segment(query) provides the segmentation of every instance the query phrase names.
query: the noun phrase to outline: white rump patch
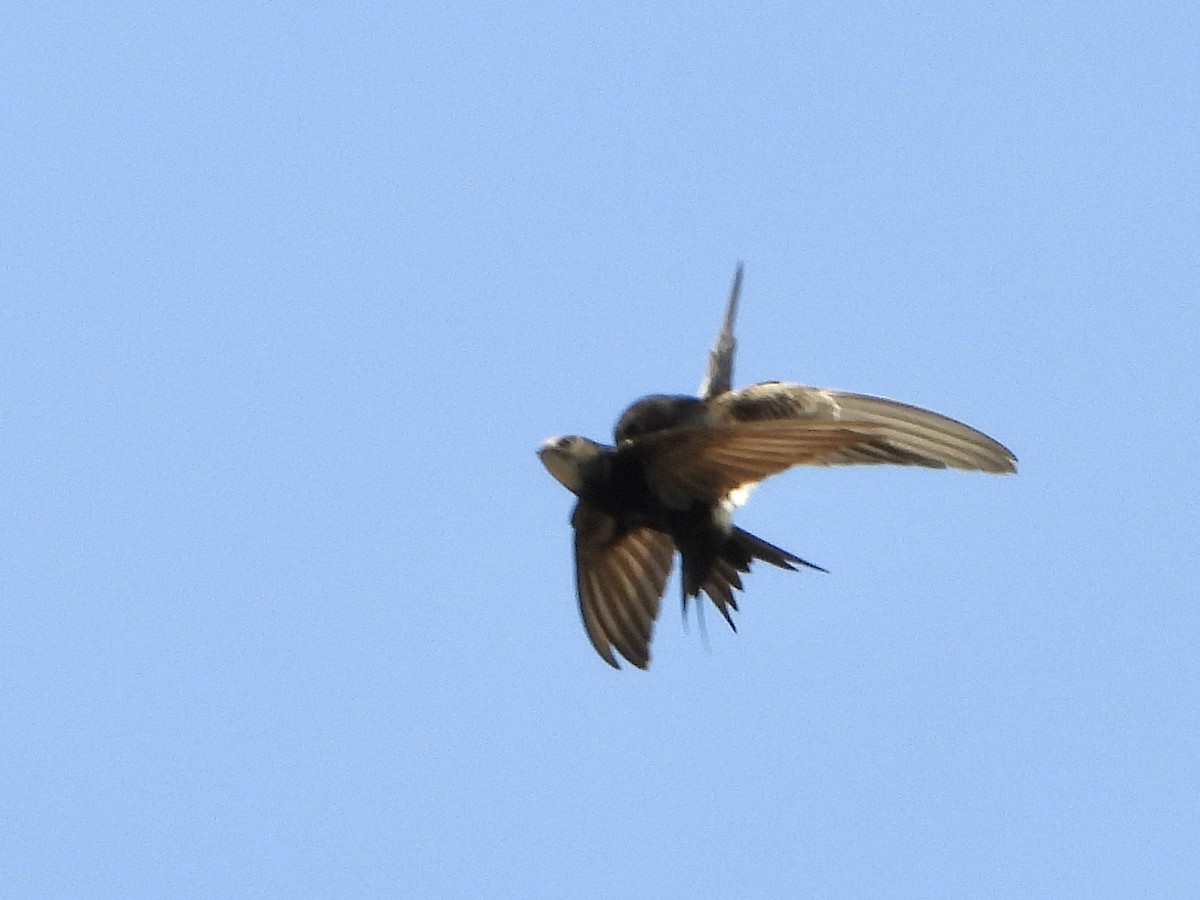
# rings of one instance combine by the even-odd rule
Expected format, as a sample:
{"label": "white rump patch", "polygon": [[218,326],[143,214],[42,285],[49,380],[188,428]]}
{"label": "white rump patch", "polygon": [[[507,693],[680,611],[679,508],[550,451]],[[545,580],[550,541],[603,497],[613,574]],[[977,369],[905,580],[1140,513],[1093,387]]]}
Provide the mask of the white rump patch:
{"label": "white rump patch", "polygon": [[756,485],[755,483],[747,483],[736,488],[729,493],[724,502],[732,509],[744,506],[748,499],[750,494]]}

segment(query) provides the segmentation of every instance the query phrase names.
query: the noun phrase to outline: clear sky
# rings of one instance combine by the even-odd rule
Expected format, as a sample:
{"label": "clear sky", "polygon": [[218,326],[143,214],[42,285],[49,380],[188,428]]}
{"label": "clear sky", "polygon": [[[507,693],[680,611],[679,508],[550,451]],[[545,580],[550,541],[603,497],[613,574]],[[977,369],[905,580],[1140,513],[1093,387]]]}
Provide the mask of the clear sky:
{"label": "clear sky", "polygon": [[[931,4],[882,12],[876,4],[395,5],[32,4],[10,12],[0,37],[0,893],[7,897],[1186,897],[1200,884],[1200,500],[1196,472],[1200,383],[1200,16],[1194,4]],[[605,439],[623,406],[644,393],[696,389],[738,259],[747,262],[735,383],[782,379],[890,396],[961,418],[1008,444],[1021,460],[1017,477],[896,469],[794,470],[759,488],[738,523],[831,572],[753,571],[733,635],[710,610],[708,648],[669,585],[648,672],[608,669],[588,646],[574,601],[568,495],[537,463],[539,441],[564,431]]]}

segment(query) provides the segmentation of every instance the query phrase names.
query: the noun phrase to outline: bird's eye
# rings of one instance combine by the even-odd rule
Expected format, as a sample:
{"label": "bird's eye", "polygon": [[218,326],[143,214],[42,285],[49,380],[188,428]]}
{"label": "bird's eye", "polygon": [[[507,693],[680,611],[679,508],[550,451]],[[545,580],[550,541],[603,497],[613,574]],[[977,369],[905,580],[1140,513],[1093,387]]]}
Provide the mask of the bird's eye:
{"label": "bird's eye", "polygon": [[561,437],[556,443],[556,447],[559,449],[566,449],[570,447],[572,443],[572,438],[568,436],[569,437]]}

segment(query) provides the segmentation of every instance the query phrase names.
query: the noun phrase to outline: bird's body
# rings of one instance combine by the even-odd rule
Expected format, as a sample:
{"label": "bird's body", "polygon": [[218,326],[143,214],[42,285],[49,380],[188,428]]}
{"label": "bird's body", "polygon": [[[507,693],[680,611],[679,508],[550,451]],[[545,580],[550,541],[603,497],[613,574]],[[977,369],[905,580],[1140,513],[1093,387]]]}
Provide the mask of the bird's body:
{"label": "bird's body", "polygon": [[755,558],[786,569],[814,565],[734,526],[730,517],[750,486],[793,465],[893,464],[1006,473],[1015,470],[1015,456],[998,442],[953,419],[891,400],[772,381],[732,391],[733,320],[741,278],[739,266],[723,329],[713,350],[701,397],[650,395],[634,403],[618,418],[612,446],[576,436],[549,439],[538,452],[546,468],[579,499],[573,514],[578,596],[585,627],[598,654],[614,667],[613,647],[634,666],[647,667],[654,622],[676,550],[681,554],[683,599],[706,593],[731,626],[741,578]]}

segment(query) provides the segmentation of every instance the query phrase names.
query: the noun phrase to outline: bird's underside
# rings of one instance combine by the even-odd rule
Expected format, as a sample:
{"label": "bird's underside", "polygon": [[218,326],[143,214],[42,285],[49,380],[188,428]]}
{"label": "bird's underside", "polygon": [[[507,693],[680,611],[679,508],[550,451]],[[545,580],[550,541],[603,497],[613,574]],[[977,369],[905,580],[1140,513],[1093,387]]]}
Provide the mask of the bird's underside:
{"label": "bird's underside", "polygon": [[609,665],[618,666],[613,650],[637,667],[646,668],[654,624],[676,552],[683,558],[681,582],[684,601],[705,592],[730,625],[742,576],[755,558],[783,568],[819,567],[731,525],[730,514],[751,486],[792,466],[885,464],[970,470],[1001,474],[1015,471],[1015,456],[1000,443],[965,424],[933,412],[887,399],[773,381],[731,391],[733,343],[732,326],[741,274],[739,267],[722,331],[712,352],[701,398],[655,395],[638,400],[618,419],[613,446],[574,436],[548,440],[538,452],[549,471],[579,498],[573,516],[578,600],[585,628],[596,651]]}

